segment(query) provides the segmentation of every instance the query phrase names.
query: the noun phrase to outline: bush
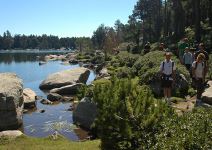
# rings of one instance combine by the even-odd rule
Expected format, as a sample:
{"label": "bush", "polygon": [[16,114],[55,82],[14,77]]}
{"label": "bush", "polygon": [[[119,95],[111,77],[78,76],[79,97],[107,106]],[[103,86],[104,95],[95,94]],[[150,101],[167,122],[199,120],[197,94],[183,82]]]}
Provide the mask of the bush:
{"label": "bush", "polygon": [[132,73],[130,68],[126,67],[120,67],[122,68],[118,68],[116,74],[117,77],[120,78],[131,78],[132,77]]}
{"label": "bush", "polygon": [[154,149],[185,149],[190,150],[211,149],[212,147],[212,109],[205,109],[201,108],[203,109],[197,109],[193,111],[195,112],[188,113],[180,117],[175,117],[167,118],[167,120],[162,123],[162,127],[160,132],[156,133],[157,140],[157,144],[155,144]]}
{"label": "bush", "polygon": [[100,64],[105,62],[105,58],[104,55],[97,55],[91,58],[91,63],[96,64]]}
{"label": "bush", "polygon": [[[140,77],[140,84],[144,85],[142,84],[151,85],[152,83],[156,84],[154,83],[160,84],[160,75],[159,68],[161,63],[164,59],[164,52],[158,51],[152,51],[154,52],[149,52],[149,53],[139,58],[135,63],[132,68],[132,73]],[[172,56],[172,61],[173,59],[175,63],[177,68],[176,72],[177,82],[175,83],[179,84],[184,83],[181,81],[180,74],[183,74],[188,82],[189,80],[190,82],[190,77],[189,73],[183,65],[181,65],[179,61],[176,57],[177,56]],[[182,96],[186,94],[187,94],[188,89],[188,85],[186,86],[183,87],[185,88],[180,88],[176,86],[177,87],[174,94],[176,94],[175,96]],[[178,90],[179,92],[178,95],[176,91],[177,91]]]}
{"label": "bush", "polygon": [[[124,67],[122,66],[132,67],[139,57],[139,55],[129,53],[125,51],[122,52],[121,52],[111,61],[111,65],[115,67]],[[118,66],[116,65],[119,64]]]}
{"label": "bush", "polygon": [[98,111],[98,115],[94,126],[96,127],[98,136],[100,137],[102,145],[102,149],[111,149],[116,150],[120,149],[125,150],[148,149],[154,145],[156,141],[155,136],[156,133],[159,132],[160,123],[164,118],[172,115],[174,112],[163,103],[154,99],[151,93],[149,88],[146,86],[139,86],[137,80],[121,79],[122,80],[112,79],[112,81],[106,82],[95,83],[93,91],[93,100],[97,105]]}

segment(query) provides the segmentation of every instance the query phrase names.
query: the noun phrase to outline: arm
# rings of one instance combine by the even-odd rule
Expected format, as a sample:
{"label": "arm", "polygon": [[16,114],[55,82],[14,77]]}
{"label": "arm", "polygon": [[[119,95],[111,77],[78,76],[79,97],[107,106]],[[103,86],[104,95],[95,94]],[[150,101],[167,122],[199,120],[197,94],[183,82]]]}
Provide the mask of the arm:
{"label": "arm", "polygon": [[195,71],[195,63],[193,63],[192,66],[192,77],[195,78],[196,78]]}

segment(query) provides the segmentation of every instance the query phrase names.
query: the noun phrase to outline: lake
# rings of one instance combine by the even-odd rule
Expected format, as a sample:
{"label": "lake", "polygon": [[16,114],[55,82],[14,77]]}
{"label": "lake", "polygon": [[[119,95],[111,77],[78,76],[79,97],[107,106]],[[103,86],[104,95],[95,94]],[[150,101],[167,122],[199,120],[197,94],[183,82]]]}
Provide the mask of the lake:
{"label": "lake", "polygon": [[[60,54],[69,53],[66,51],[61,51],[51,50],[40,51],[36,50],[32,51],[22,51],[0,51],[0,72],[11,72],[15,73],[22,79],[24,84],[24,88],[30,88],[35,91],[37,95],[46,98],[46,94],[39,89],[39,85],[48,75],[62,70],[71,69],[79,67],[79,65],[62,65],[62,61],[50,61],[46,64],[42,65],[39,65],[38,57],[47,55],[52,54]],[[22,129],[25,134],[29,136],[40,137],[44,137],[53,133],[54,133],[56,129],[59,133],[72,140],[77,140],[82,139],[78,135],[79,130],[73,130],[72,121],[72,111],[65,111],[70,107],[70,103],[60,103],[56,105],[44,105],[37,100],[37,110],[27,113],[23,115],[23,125]],[[87,83],[87,84],[91,83],[94,79],[95,75],[92,70]],[[41,110],[44,109],[45,111],[43,114],[38,111]]]}

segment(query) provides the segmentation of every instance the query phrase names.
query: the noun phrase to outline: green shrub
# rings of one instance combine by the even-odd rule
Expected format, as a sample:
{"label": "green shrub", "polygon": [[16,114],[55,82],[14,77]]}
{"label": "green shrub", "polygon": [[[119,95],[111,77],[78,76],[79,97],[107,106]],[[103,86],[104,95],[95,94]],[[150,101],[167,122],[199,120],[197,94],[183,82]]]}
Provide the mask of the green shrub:
{"label": "green shrub", "polygon": [[117,69],[116,76],[119,78],[131,78],[132,77],[132,73],[130,68],[126,67],[121,67]]}
{"label": "green shrub", "polygon": [[132,67],[139,57],[139,55],[129,53],[125,51],[124,52],[120,52],[116,57],[116,58],[115,62],[120,64],[119,67],[127,66],[128,67]]}
{"label": "green shrub", "polygon": [[91,63],[96,64],[100,64],[105,62],[105,57],[102,55],[97,55],[91,58]]}
{"label": "green shrub", "polygon": [[102,145],[102,149],[107,149],[118,150],[120,149],[125,150],[148,149],[154,145],[156,141],[155,138],[155,134],[159,131],[160,123],[164,118],[172,115],[174,112],[163,103],[154,99],[151,93],[149,88],[146,86],[139,86],[137,80],[121,79],[122,80],[113,79],[110,81],[104,82],[100,81],[96,82],[93,91],[93,100],[97,105],[98,111],[98,115],[94,126],[96,127],[98,136],[100,137]]}
{"label": "green shrub", "polygon": [[195,96],[197,92],[195,91],[196,90],[190,87],[188,91],[188,95],[193,96]]}
{"label": "green shrub", "polygon": [[162,123],[162,127],[160,132],[156,133],[157,141],[153,149],[185,149],[190,150],[211,149],[212,147],[212,109],[205,109],[201,108],[203,109],[197,109],[193,111],[195,112],[188,113],[180,117],[175,117],[167,118],[167,120]]}
{"label": "green shrub", "polygon": [[[132,73],[140,77],[140,84],[144,84],[149,85],[154,82],[158,82],[159,85],[160,83],[159,84],[160,78],[160,74],[159,69],[161,62],[165,59],[164,56],[164,52],[160,51],[152,51],[154,52],[149,52],[149,53],[139,58],[135,63],[132,68]],[[189,73],[183,65],[181,65],[179,61],[176,57],[177,56],[172,56],[172,61],[173,59],[175,63],[177,68],[176,72],[177,76],[177,84],[182,83],[180,80],[180,74],[183,74],[187,80],[188,81],[190,81],[190,77]],[[184,88],[177,88],[174,93],[176,97],[180,96],[183,96],[187,94],[188,86],[184,86]]]}

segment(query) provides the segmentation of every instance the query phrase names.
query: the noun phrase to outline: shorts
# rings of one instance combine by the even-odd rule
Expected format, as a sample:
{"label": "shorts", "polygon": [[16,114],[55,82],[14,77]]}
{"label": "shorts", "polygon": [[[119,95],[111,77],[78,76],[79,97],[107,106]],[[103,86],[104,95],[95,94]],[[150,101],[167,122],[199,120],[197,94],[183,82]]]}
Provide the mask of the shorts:
{"label": "shorts", "polygon": [[171,76],[173,75],[164,75],[166,74],[162,75],[161,83],[161,87],[164,88],[171,88],[172,86],[173,80],[170,79],[172,79]]}

